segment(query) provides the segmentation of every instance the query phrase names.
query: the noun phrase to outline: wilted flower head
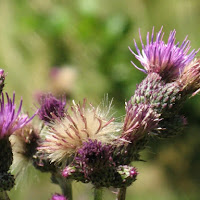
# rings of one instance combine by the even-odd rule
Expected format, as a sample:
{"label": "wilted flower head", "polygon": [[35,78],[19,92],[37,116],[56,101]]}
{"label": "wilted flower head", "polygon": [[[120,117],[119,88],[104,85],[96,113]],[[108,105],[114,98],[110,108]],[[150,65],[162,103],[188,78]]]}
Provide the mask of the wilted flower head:
{"label": "wilted flower head", "polygon": [[39,100],[40,105],[41,105],[39,110],[38,113],[39,118],[45,122],[49,123],[57,117],[61,118],[64,117],[65,107],[66,105],[66,101],[63,99],[58,99],[51,94],[46,94],[48,95],[43,95]]}
{"label": "wilted flower head", "polygon": [[175,79],[179,77],[179,75],[183,72],[185,67],[190,64],[199,50],[193,50],[189,53],[188,53],[190,49],[190,41],[185,38],[181,45],[179,45],[179,42],[175,43],[176,38],[175,37],[176,32],[175,30],[171,31],[167,42],[166,44],[163,40],[164,33],[162,33],[162,27],[160,30],[156,35],[155,41],[154,38],[154,29],[153,27],[151,38],[149,38],[149,31],[147,34],[146,41],[146,45],[144,45],[140,32],[139,31],[140,40],[142,45],[142,49],[141,53],[134,39],[134,41],[137,54],[132,51],[130,47],[129,48],[130,50],[140,62],[143,66],[144,70],[139,68],[132,62],[133,65],[140,70],[146,73],[154,72],[159,73],[162,77],[168,81],[174,80]]}
{"label": "wilted flower head", "polygon": [[17,176],[17,182],[21,181],[23,179],[24,181],[24,177],[25,173],[27,173],[29,166],[31,166],[33,162],[33,156],[35,153],[37,149],[39,137],[39,130],[38,130],[34,127],[32,123],[29,123],[21,129],[16,131],[15,133],[11,135],[10,140],[12,145],[13,157],[14,159],[12,165],[12,170]]}
{"label": "wilted flower head", "polygon": [[178,80],[181,86],[183,91],[187,94],[192,94],[193,96],[197,93],[199,92],[200,86],[200,60],[194,60],[194,61],[189,64],[189,65],[185,67],[183,72]]}
{"label": "wilted flower head", "polygon": [[64,196],[59,194],[55,194],[53,195],[51,200],[66,200],[68,199]]}
{"label": "wilted flower head", "polygon": [[17,111],[16,112],[15,97],[15,92],[13,95],[13,99],[9,98],[8,94],[6,92],[7,102],[8,103],[5,103],[4,98],[4,94],[2,93],[0,101],[0,139],[4,137],[9,136],[14,132],[19,129],[20,129],[24,126],[29,122],[31,121],[34,116],[34,114],[30,119],[29,116],[25,114],[21,114],[22,103],[22,99],[21,99],[19,107]]}
{"label": "wilted flower head", "polygon": [[51,161],[60,161],[67,156],[69,156],[75,153],[77,149],[81,147],[83,143],[89,140],[89,139],[93,140],[97,139],[103,143],[108,143],[114,139],[115,135],[120,129],[122,124],[114,122],[114,118],[109,118],[108,113],[109,115],[109,110],[103,111],[98,107],[96,108],[89,104],[84,99],[83,104],[76,104],[74,101],[72,107],[71,105],[71,110],[65,113],[65,117],[62,119],[57,118],[54,122],[47,127],[47,131],[45,131],[45,139],[41,143],[39,150],[44,151],[48,154]]}

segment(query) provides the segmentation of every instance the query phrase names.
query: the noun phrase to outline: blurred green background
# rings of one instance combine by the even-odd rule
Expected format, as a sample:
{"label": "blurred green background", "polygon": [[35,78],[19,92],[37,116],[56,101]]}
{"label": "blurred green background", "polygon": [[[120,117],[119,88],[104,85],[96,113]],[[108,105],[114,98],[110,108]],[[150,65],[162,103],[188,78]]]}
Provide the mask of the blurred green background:
{"label": "blurred green background", "polygon": [[[86,97],[97,106],[108,92],[110,98],[114,97],[114,103],[116,111],[115,116],[119,117],[124,115],[124,101],[129,99],[133,94],[137,84],[146,76],[131,65],[130,59],[140,66],[128,49],[129,44],[134,50],[133,37],[139,42],[138,31],[139,27],[143,36],[155,26],[157,32],[163,24],[166,41],[170,30],[176,29],[177,33],[176,37],[179,42],[188,34],[193,48],[200,48],[200,0],[167,0],[163,1],[157,0],[68,0],[0,0],[0,65],[7,73],[5,90],[11,94],[15,90],[18,101],[23,95],[24,103],[24,109],[32,113],[35,109],[34,97],[41,92],[52,92],[57,95],[65,92],[69,99],[81,100]],[[149,162],[133,163],[139,170],[138,180],[127,191],[127,200],[179,200],[188,200],[199,199],[200,193],[200,147],[200,98],[198,94],[186,103],[181,112],[188,118],[189,125],[181,136],[166,140],[153,140],[142,154],[142,158]],[[30,169],[32,175],[24,177],[25,183],[19,185],[17,189],[13,189],[9,194],[12,200],[48,200],[54,192],[60,192],[59,188],[51,183],[49,174],[42,174],[33,169]],[[75,200],[85,200],[92,199],[92,186],[88,184],[74,183],[74,194]],[[104,196],[105,200],[115,199],[114,193],[107,191]]]}

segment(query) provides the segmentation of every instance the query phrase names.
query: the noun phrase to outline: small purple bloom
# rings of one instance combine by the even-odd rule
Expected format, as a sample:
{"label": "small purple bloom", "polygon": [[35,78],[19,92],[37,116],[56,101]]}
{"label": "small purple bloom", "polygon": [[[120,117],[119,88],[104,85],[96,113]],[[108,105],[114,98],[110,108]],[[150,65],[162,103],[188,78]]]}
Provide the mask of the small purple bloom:
{"label": "small purple bloom", "polygon": [[67,200],[67,198],[65,196],[57,194],[56,194],[54,195],[53,195],[51,200]]}
{"label": "small purple bloom", "polygon": [[135,167],[133,167],[131,168],[129,174],[130,172],[130,177],[134,178],[135,177],[139,174],[138,173]]}
{"label": "small purple bloom", "polygon": [[191,47],[190,45],[190,41],[185,38],[181,45],[179,45],[179,42],[175,44],[175,40],[176,40],[175,36],[176,32],[175,30],[171,31],[167,42],[166,44],[163,40],[164,33],[162,33],[162,26],[160,30],[156,35],[155,40],[154,39],[154,29],[153,27],[151,38],[149,38],[149,31],[147,34],[146,41],[146,45],[143,43],[141,35],[139,30],[139,35],[142,46],[142,51],[140,51],[136,43],[135,39],[134,38],[134,42],[137,53],[133,52],[131,48],[129,46],[129,49],[140,62],[143,65],[144,69],[141,69],[136,66],[131,60],[131,62],[136,68],[146,73],[156,72],[166,79],[171,80],[173,80],[179,77],[179,76],[183,71],[186,66],[190,64],[199,50],[196,51],[194,48],[190,53],[188,53]]}
{"label": "small purple bloom", "polygon": [[67,178],[68,177],[74,173],[75,173],[75,169],[73,167],[67,166],[62,172],[62,176]]}
{"label": "small purple bloom", "polygon": [[38,115],[40,119],[48,123],[52,121],[56,118],[60,118],[64,117],[66,102],[66,101],[62,99],[58,99],[53,96],[54,95],[48,94],[46,95],[45,95],[40,98],[40,102],[39,102],[41,106],[40,107],[39,112],[38,110]]}
{"label": "small purple bloom", "polygon": [[0,101],[0,138],[2,138],[6,136],[10,136],[11,134],[17,130],[22,128],[23,127],[29,122],[30,122],[35,115],[33,115],[30,119],[29,116],[25,114],[21,114],[22,103],[22,99],[21,99],[19,107],[17,111],[16,112],[15,97],[15,93],[13,93],[13,99],[9,98],[8,94],[6,92],[7,102],[8,103],[5,103],[4,98],[4,94],[2,93]]}

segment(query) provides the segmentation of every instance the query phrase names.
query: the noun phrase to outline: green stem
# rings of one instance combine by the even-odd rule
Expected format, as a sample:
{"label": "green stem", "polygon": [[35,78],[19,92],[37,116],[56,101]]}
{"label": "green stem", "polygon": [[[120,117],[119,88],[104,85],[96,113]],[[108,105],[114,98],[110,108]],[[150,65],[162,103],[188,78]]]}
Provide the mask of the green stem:
{"label": "green stem", "polygon": [[0,191],[0,200],[10,200],[10,198],[8,196],[6,191]]}
{"label": "green stem", "polygon": [[103,193],[103,189],[101,188],[95,188],[94,193],[94,200],[102,200]]}
{"label": "green stem", "polygon": [[53,183],[58,184],[62,190],[63,195],[69,200],[73,200],[72,193],[72,180],[68,180],[58,173],[54,174],[52,174],[52,179]]}
{"label": "green stem", "polygon": [[126,198],[126,187],[122,188],[120,188],[118,192],[117,199],[115,200],[125,200]]}
{"label": "green stem", "polygon": [[73,200],[72,195],[72,181],[70,180],[65,181],[67,180],[65,180],[61,182],[64,183],[60,185],[63,193],[65,197],[66,196],[69,200]]}

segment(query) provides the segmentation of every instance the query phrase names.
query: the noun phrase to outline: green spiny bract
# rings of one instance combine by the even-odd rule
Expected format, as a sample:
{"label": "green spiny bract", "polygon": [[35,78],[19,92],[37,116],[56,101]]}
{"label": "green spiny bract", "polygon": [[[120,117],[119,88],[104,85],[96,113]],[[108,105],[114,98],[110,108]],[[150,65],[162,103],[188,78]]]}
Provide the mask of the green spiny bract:
{"label": "green spiny bract", "polygon": [[0,172],[0,192],[3,191],[8,191],[14,187],[14,183],[15,181],[14,176],[7,172]]}
{"label": "green spiny bract", "polygon": [[11,144],[8,138],[9,137],[5,137],[5,138],[0,139],[0,145],[1,149],[0,154],[0,172],[7,172],[9,169],[11,165],[13,160],[13,156]]}

